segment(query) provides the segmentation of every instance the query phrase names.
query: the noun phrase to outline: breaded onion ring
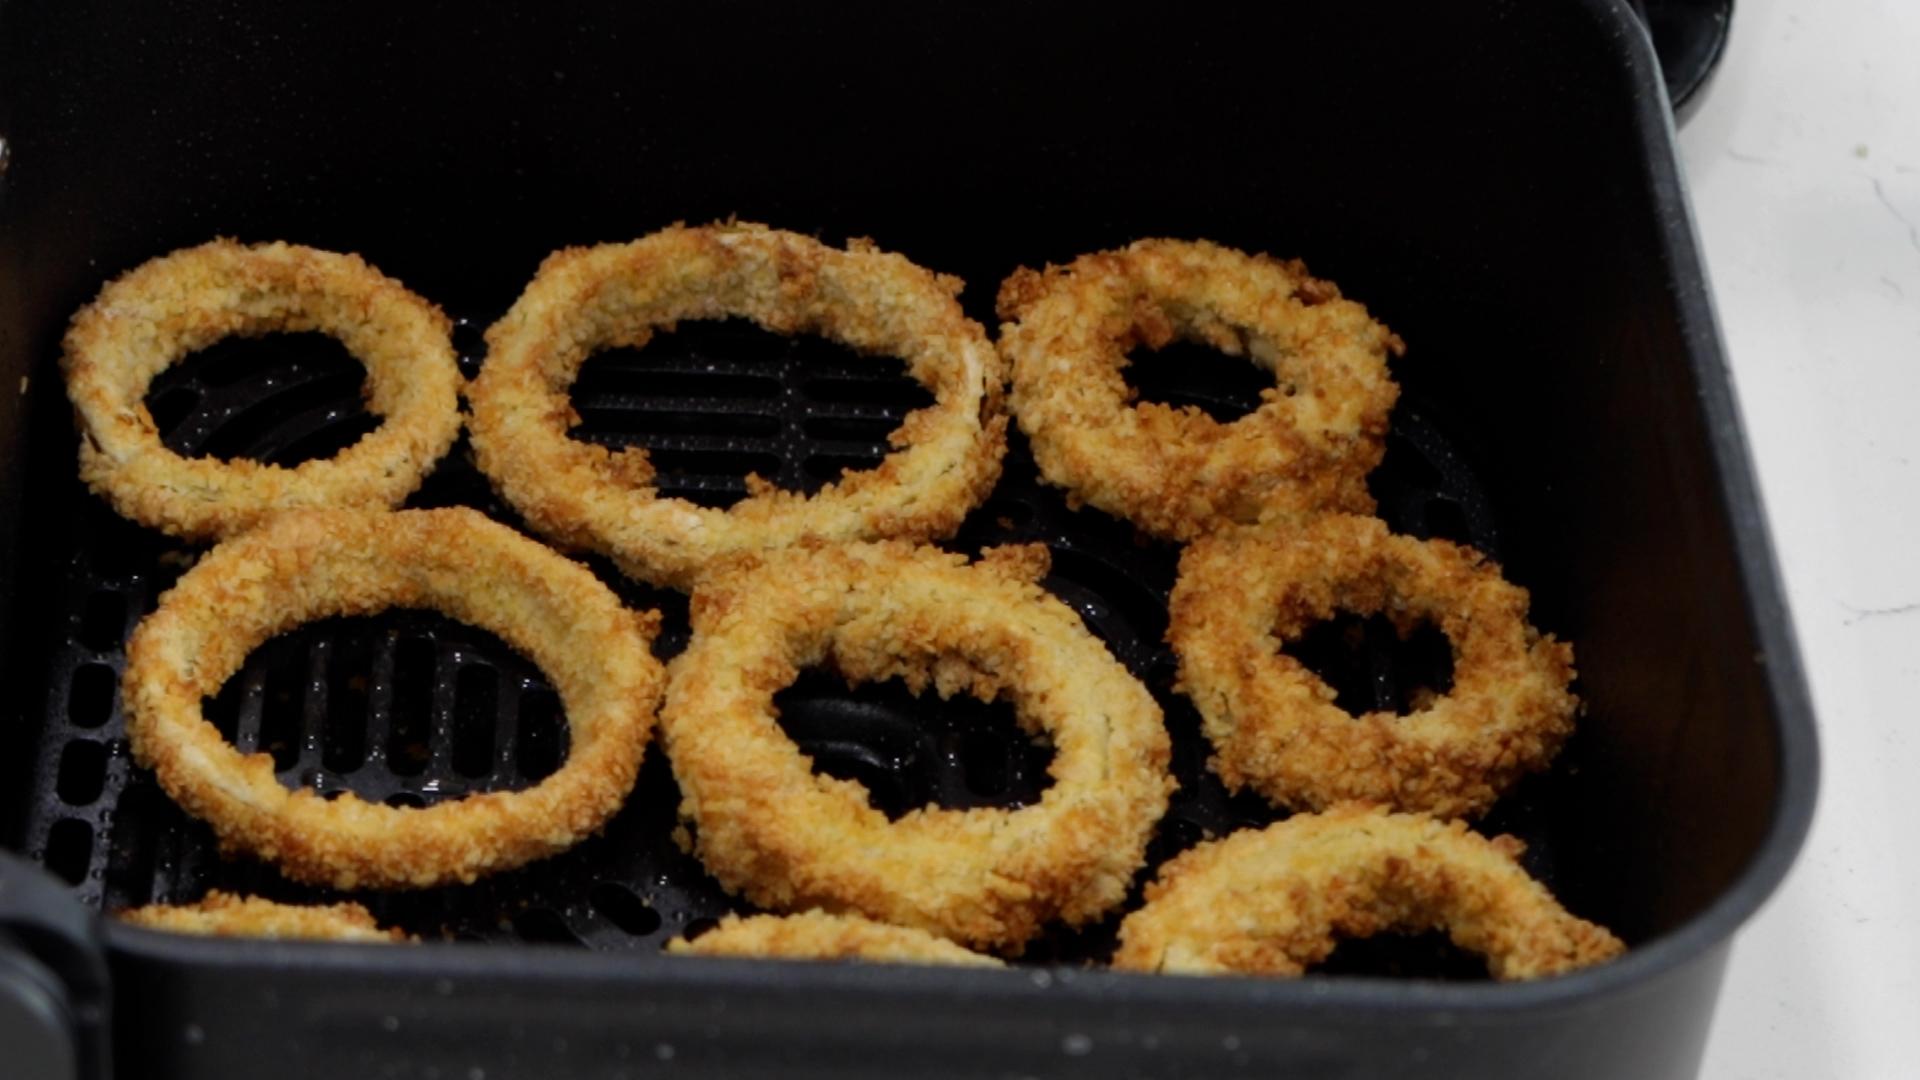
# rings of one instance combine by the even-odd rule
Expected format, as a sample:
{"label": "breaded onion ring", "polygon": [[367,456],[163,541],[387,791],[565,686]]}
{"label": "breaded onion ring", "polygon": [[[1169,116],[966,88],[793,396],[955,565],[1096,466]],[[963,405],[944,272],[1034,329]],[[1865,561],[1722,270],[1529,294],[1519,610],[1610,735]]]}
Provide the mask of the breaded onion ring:
{"label": "breaded onion ring", "polygon": [[1147,903],[1121,923],[1115,969],[1182,974],[1256,974],[1297,976],[1333,952],[1337,938],[1446,929],[1455,945],[1483,956],[1494,979],[1520,980],[1558,974],[1610,960],[1625,951],[1622,943],[1604,928],[1571,915],[1515,861],[1523,847],[1510,836],[1488,841],[1457,821],[1446,824],[1425,815],[1390,814],[1383,808],[1348,803],[1318,815],[1300,814],[1264,830],[1244,831],[1191,849],[1164,865],[1146,891]]}
{"label": "breaded onion ring", "polygon": [[[1392,535],[1378,519],[1331,515],[1303,524],[1238,527],[1198,541],[1184,550],[1170,602],[1169,640],[1179,658],[1178,688],[1194,701],[1216,754],[1211,764],[1230,789],[1253,788],[1278,805],[1305,810],[1356,798],[1450,817],[1481,813],[1520,775],[1546,766],[1571,732],[1578,702],[1567,688],[1574,675],[1572,646],[1540,634],[1527,623],[1528,595],[1469,547]],[[1338,610],[1387,616],[1403,634],[1428,620],[1448,637],[1453,653],[1453,688],[1405,717],[1378,711],[1356,717],[1336,706],[1332,689],[1281,648]]]}
{"label": "breaded onion ring", "polygon": [[787,916],[761,915],[744,918],[728,915],[714,928],[692,940],[676,939],[667,946],[669,953],[687,955],[917,963],[983,967],[1004,967],[1001,961],[967,949],[922,930],[889,925],[857,916],[835,915],[815,910]]}
{"label": "breaded onion ring", "polygon": [[[81,431],[80,477],[126,517],[186,539],[201,540],[233,535],[278,512],[299,508],[396,506],[415,490],[458,435],[460,377],[450,339],[450,323],[438,309],[358,258],[281,243],[247,246],[223,239],[154,259],[108,284],[93,303],[77,313],[66,335],[63,367]],[[383,418],[381,425],[339,454],[289,468],[255,461],[182,457],[165,447],[143,399],[154,377],[187,355],[228,336],[319,330],[339,340],[366,369],[367,409]]]}
{"label": "breaded onion ring", "polygon": [[[648,649],[658,618],[627,610],[591,572],[470,509],[403,511],[306,511],[290,513],[216,547],[184,575],[131,637],[123,688],[131,750],[182,808],[210,822],[224,845],[275,863],[288,877],[342,889],[424,887],[475,878],[557,853],[597,829],[620,808],[636,777],[664,680],[662,667]],[[277,780],[269,754],[241,755],[202,714],[202,698],[215,694],[257,645],[304,622],[335,615],[363,615],[394,607],[428,608],[494,633],[534,661],[552,682],[565,707],[572,745],[561,768],[528,790],[477,794],[419,809],[370,804],[347,792],[330,801],[309,790],[290,791]]]}
{"label": "breaded onion ring", "polygon": [[[1271,513],[1331,510],[1372,511],[1364,477],[1381,461],[1390,410],[1399,391],[1387,372],[1387,356],[1402,352],[1402,342],[1329,283],[1309,277],[1302,263],[1246,254],[1203,241],[1141,240],[1121,250],[1083,256],[1064,267],[1016,271],[1000,288],[998,308],[1003,324],[999,345],[1013,366],[1010,402],[1044,479],[1067,490],[1070,499],[1128,519],[1152,534],[1184,542],[1228,523],[1251,523]],[[1196,340],[1269,369],[1277,382],[1253,412],[1226,425],[1193,408],[1131,401],[1122,372],[1134,347],[1157,349],[1176,339]]]}
{"label": "breaded onion ring", "polygon": [[[979,946],[1017,952],[1049,920],[1085,924],[1121,902],[1174,783],[1168,774],[1169,744],[1156,703],[1067,608],[1028,580],[1037,568],[1029,550],[967,566],[962,556],[891,543],[773,553],[721,566],[702,579],[690,602],[694,640],[670,668],[662,736],[684,796],[681,814],[695,824],[698,856],[719,881],[766,909],[852,911]],[[1019,809],[917,809],[890,823],[859,783],[819,775],[779,726],[772,696],[812,665],[825,665],[855,684],[900,677],[917,693],[931,685],[944,698],[964,691],[986,701],[1005,693],[1025,730],[1050,737],[1057,751],[1048,771],[1054,782],[1036,804]]]}
{"label": "breaded onion ring", "polygon": [[307,905],[284,904],[255,897],[240,896],[215,890],[208,893],[199,903],[188,905],[153,905],[122,911],[118,917],[126,922],[154,930],[210,936],[341,941],[375,943],[406,942],[412,940],[402,930],[381,928],[367,909],[359,904]]}
{"label": "breaded onion ring", "polygon": [[[736,553],[779,549],[800,540],[927,539],[949,535],[994,486],[1005,447],[1002,363],[979,325],[965,318],[954,298],[961,284],[858,241],[842,252],[798,234],[744,224],[668,229],[631,243],[561,251],[549,257],[509,313],[488,331],[489,357],[470,394],[476,463],[537,531],[566,544],[611,555],[629,575],[682,588],[712,559]],[[873,469],[853,471],[809,497],[749,477],[750,496],[724,511],[657,495],[647,453],[637,448],[615,450],[568,438],[576,416],[567,394],[583,362],[599,347],[640,345],[681,320],[742,317],[778,334],[818,334],[862,352],[903,358],[911,375],[934,394],[936,404],[909,414],[890,440],[897,449]]]}

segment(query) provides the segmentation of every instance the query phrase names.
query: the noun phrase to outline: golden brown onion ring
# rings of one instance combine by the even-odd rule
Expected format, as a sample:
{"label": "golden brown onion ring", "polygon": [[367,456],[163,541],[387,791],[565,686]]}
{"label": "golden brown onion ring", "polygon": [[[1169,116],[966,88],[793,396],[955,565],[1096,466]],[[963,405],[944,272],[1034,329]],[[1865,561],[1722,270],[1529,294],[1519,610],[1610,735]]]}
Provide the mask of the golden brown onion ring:
{"label": "golden brown onion ring", "polygon": [[154,930],[210,936],[341,941],[375,943],[407,942],[411,939],[401,930],[380,928],[369,911],[359,904],[307,905],[284,904],[255,897],[241,896],[214,890],[192,905],[153,905],[122,911],[118,917],[126,922]]}
{"label": "golden brown onion ring", "polygon": [[916,963],[985,967],[1003,967],[1002,961],[967,949],[922,930],[885,924],[856,916],[830,914],[816,910],[790,915],[726,916],[715,928],[692,939],[675,939],[666,947],[670,953],[686,955]]}
{"label": "golden brown onion ring", "polygon": [[[1067,608],[1030,581],[1037,568],[1030,549],[967,566],[963,557],[891,542],[773,553],[721,566],[702,579],[692,598],[693,642],[671,667],[661,729],[703,862],[721,883],[767,909],[852,911],[981,947],[1017,951],[1051,919],[1079,926],[1121,902],[1174,784],[1168,774],[1169,744],[1156,703]],[[772,696],[813,665],[824,665],[856,684],[901,677],[911,689],[1010,698],[1022,727],[1053,741],[1052,785],[1036,804],[1017,809],[917,809],[890,823],[860,784],[820,775],[778,725]]]}
{"label": "golden brown onion ring", "polygon": [[[1211,765],[1232,790],[1250,786],[1278,805],[1308,810],[1355,798],[1449,817],[1482,813],[1519,776],[1546,766],[1571,732],[1579,701],[1567,689],[1574,675],[1572,646],[1540,634],[1527,623],[1528,593],[1504,580],[1476,551],[1449,542],[1394,536],[1376,519],[1331,514],[1312,522],[1234,528],[1200,540],[1184,550],[1170,604],[1169,639],[1179,659],[1178,687],[1194,701],[1216,754]],[[1404,717],[1381,711],[1355,717],[1334,704],[1332,689],[1281,648],[1340,610],[1388,616],[1404,634],[1428,620],[1450,639],[1454,664],[1452,689]]]}
{"label": "golden brown onion ring", "polygon": [[[1142,240],[1120,250],[1083,256],[1067,266],[1018,270],[1000,288],[1001,348],[1013,367],[1010,403],[1046,481],[1067,489],[1071,503],[1093,505],[1165,538],[1187,541],[1223,525],[1318,510],[1372,511],[1364,478],[1379,461],[1397,387],[1387,374],[1387,357],[1402,351],[1402,342],[1330,283],[1310,278],[1302,264],[1246,254],[1204,241]],[[1252,413],[1223,425],[1193,407],[1135,403],[1122,374],[1132,348],[1157,349],[1176,339],[1197,340],[1233,357],[1246,357],[1272,373],[1275,383]]]}
{"label": "golden brown onion ring", "polygon": [[[235,534],[278,512],[297,508],[398,506],[417,486],[458,436],[460,376],[449,338],[450,323],[438,309],[355,257],[281,243],[247,246],[223,239],[154,259],[106,285],[96,300],[76,315],[65,339],[63,366],[81,430],[80,477],[126,517],[186,539],[212,539]],[[291,468],[254,461],[183,457],[166,448],[143,401],[153,377],[191,353],[232,335],[320,331],[336,338],[366,367],[367,408],[384,419],[378,428],[332,458],[311,460]]]}
{"label": "golden brown onion ring", "polygon": [[[609,554],[629,575],[684,588],[708,561],[731,554],[778,549],[800,540],[927,539],[949,535],[996,482],[1005,445],[1002,363],[980,327],[965,317],[954,298],[961,284],[858,241],[842,252],[800,235],[744,223],[695,228],[674,227],[631,243],[564,250],[549,257],[509,313],[488,331],[489,358],[470,391],[476,463],[537,531],[568,545]],[[639,448],[615,450],[568,438],[577,419],[567,394],[584,360],[601,347],[640,345],[682,320],[744,318],[781,335],[818,334],[864,353],[899,357],[936,402],[909,415],[890,438],[895,450],[875,468],[850,472],[809,497],[749,477],[750,496],[724,511],[657,495],[647,454]]]}
{"label": "golden brown onion ring", "polygon": [[[635,779],[664,681],[662,667],[648,650],[658,616],[629,611],[586,569],[469,509],[390,512],[295,511],[217,546],[180,579],[132,635],[123,685],[129,739],[137,760],[153,768],[162,787],[188,812],[210,822],[224,845],[274,863],[290,878],[344,889],[424,887],[474,878],[555,854],[597,829],[620,808]],[[363,615],[394,607],[431,609],[497,635],[534,661],[554,684],[566,710],[572,744],[561,768],[528,790],[477,794],[419,809],[370,804],[347,792],[329,802],[311,790],[288,791],[267,754],[241,755],[202,714],[202,699],[215,694],[257,645],[308,620],[339,615]]]}
{"label": "golden brown onion ring", "polygon": [[1604,928],[1571,915],[1516,862],[1522,846],[1510,836],[1489,841],[1458,822],[1444,823],[1424,815],[1390,814],[1383,808],[1347,803],[1320,814],[1300,814],[1264,830],[1240,832],[1194,848],[1163,865],[1156,881],[1146,887],[1147,904],[1122,922],[1115,969],[1182,974],[1255,974],[1297,976],[1329,955],[1340,938],[1445,929],[1457,946],[1483,956],[1494,979],[1519,980],[1558,974],[1610,960],[1624,951],[1622,943]]}

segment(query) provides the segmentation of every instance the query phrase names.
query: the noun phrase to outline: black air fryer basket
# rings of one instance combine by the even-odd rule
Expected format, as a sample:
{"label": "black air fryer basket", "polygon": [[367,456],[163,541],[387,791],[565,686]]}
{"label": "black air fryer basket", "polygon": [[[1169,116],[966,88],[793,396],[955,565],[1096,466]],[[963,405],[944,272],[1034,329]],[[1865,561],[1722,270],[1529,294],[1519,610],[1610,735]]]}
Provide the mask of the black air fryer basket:
{"label": "black air fryer basket", "polygon": [[[1776,885],[1806,830],[1816,773],[1810,713],[1674,160],[1668,103],[1638,6],[1624,0],[1148,6],[1076,4],[467,6],[15,3],[0,12],[0,639],[8,690],[0,764],[0,1075],[205,1077],[928,1076],[1687,1077],[1696,1070],[1732,932]],[[216,846],[128,757],[117,690],[124,640],[194,551],[120,519],[81,487],[57,361],[64,322],[109,278],[155,255],[222,235],[355,251],[454,314],[464,367],[548,250],[736,215],[840,242],[859,235],[969,282],[962,302],[984,324],[1006,273],[1149,236],[1197,237],[1306,260],[1409,341],[1386,462],[1370,482],[1395,530],[1474,543],[1533,593],[1533,621],[1576,645],[1587,714],[1555,766],[1508,794],[1481,827],[1527,840],[1529,871],[1633,946],[1620,962],[1535,984],[1497,984],[1434,936],[1342,946],[1325,970],[1299,980],[1128,976],[1103,970],[1116,923],[1046,936],[1010,971],[664,958],[659,946],[737,907],[672,839],[677,791],[656,746],[627,807],[603,833],[558,858],[461,888],[352,896],[430,944],[395,949],[172,937],[128,928],[98,913],[226,889],[297,901],[330,898]],[[238,747],[271,754],[284,782],[408,805],[530,785],[565,759],[565,721],[542,673],[490,635],[420,612],[307,625],[258,649],[207,710]],[[900,417],[926,400],[895,364],[720,323],[595,359],[575,390],[581,438],[648,448],[670,493],[724,506],[753,470],[802,491],[877,460]],[[1017,436],[1002,483],[949,546],[1040,540],[1054,551],[1048,581],[1166,708],[1181,789],[1149,852],[1152,861],[1278,813],[1220,789],[1161,637],[1176,551],[1041,486]],[[1048,759],[998,707],[950,704],[810,673],[779,698],[784,726],[825,771],[863,781],[881,808],[1016,804],[1042,789]],[[146,403],[177,451],[290,462],[335,452],[369,429],[354,360],[310,334],[218,345],[161,377]],[[1316,634],[1303,655],[1354,707],[1389,708],[1446,674],[1432,652],[1360,622]],[[1135,358],[1140,394],[1232,416],[1258,392],[1245,365],[1178,348]],[[1674,85],[1697,88],[1724,32],[1725,4],[1650,3],[1653,25],[1688,28]],[[464,441],[409,505],[470,504],[517,525],[468,460]],[[664,610],[663,656],[685,645],[685,599],[592,565],[631,605]]]}

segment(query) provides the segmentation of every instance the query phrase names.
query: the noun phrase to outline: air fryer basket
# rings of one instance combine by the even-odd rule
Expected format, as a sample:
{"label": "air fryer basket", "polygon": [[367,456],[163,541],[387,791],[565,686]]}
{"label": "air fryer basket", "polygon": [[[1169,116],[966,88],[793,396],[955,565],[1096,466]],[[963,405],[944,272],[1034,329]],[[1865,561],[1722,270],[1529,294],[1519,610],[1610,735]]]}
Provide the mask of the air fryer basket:
{"label": "air fryer basket", "polygon": [[[12,560],[0,620],[15,702],[0,763],[0,838],[64,884],[0,863],[0,953],[67,977],[81,1059],[106,1029],[123,1071],[243,1076],[269,1057],[287,1075],[735,1075],[1223,1075],[1691,1075],[1732,929],[1773,886],[1805,829],[1814,771],[1806,704],[1686,220],[1651,55],[1624,3],[1554,5],[1285,5],[1167,28],[1152,13],[1089,8],[528,11],[401,18],[372,4],[317,17],[195,3],[128,11],[37,3],[1,8],[0,371],[0,440],[0,556]],[[119,519],[80,487],[55,358],[63,320],[107,278],[153,255],[218,234],[355,250],[461,318],[455,339],[469,372],[485,359],[481,336],[549,249],[734,214],[839,240],[862,235],[970,283],[962,302],[990,327],[992,289],[1008,271],[1149,235],[1199,236],[1305,258],[1410,341],[1387,459],[1371,486],[1396,530],[1473,542],[1533,591],[1535,622],[1576,643],[1589,714],[1556,766],[1510,793],[1481,827],[1527,839],[1529,864],[1575,911],[1610,925],[1636,947],[1620,964],[1543,984],[1494,986],[1432,938],[1342,950],[1330,971],[1301,981],[1156,979],[1100,972],[1114,923],[1047,936],[1011,974],[665,960],[658,945],[737,907],[671,839],[678,793],[656,747],[627,808],[602,835],[555,859],[462,888],[354,897],[437,945],[403,951],[171,939],[72,916],[221,889],[319,899],[250,860],[230,860],[128,760],[115,690],[124,639],[193,551]],[[564,722],[541,674],[491,636],[421,612],[306,626],[259,649],[209,709],[239,747],[272,752],[283,781],[408,805],[531,784],[564,756]],[[574,393],[584,438],[648,447],[674,494],[724,504],[751,470],[804,490],[883,454],[886,433],[925,396],[890,364],[722,323],[594,361]],[[1161,639],[1175,552],[1040,485],[1017,436],[1002,483],[950,546],[1043,541],[1055,555],[1048,581],[1167,709],[1181,787],[1149,857],[1279,815],[1218,786]],[[824,770],[864,781],[882,808],[1017,803],[1039,792],[1047,758],[996,708],[916,700],[896,685],[853,690],[815,673],[782,696],[783,723]],[[177,450],[288,461],[330,452],[367,430],[355,364],[324,338],[222,344],[161,378],[148,402]],[[1432,656],[1361,624],[1319,635],[1309,658],[1355,704],[1381,708],[1446,675]],[[1136,359],[1142,395],[1228,413],[1250,403],[1253,383],[1233,362],[1179,349]],[[460,445],[410,505],[474,504],[511,523]],[[685,644],[685,597],[636,585],[592,563],[631,605],[664,609],[663,656]],[[104,941],[112,987],[86,957]]]}

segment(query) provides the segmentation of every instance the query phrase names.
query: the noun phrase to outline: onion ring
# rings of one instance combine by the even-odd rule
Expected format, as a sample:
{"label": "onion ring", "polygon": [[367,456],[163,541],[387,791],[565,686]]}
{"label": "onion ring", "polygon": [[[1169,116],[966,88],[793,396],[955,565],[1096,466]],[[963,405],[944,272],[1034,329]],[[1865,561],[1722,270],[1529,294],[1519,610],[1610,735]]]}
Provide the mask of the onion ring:
{"label": "onion ring", "polygon": [[[343,889],[424,887],[475,878],[557,853],[597,829],[620,808],[635,780],[665,676],[648,647],[659,617],[627,610],[591,572],[470,509],[398,511],[295,511],[217,546],[182,577],[132,635],[123,685],[128,735],[136,760],[153,768],[163,789],[188,812],[210,822],[223,845],[275,863],[289,878]],[[496,634],[533,660],[551,680],[566,708],[572,744],[562,768],[527,790],[476,794],[416,810],[368,803],[347,792],[330,801],[311,790],[290,791],[277,780],[269,754],[241,755],[202,714],[202,698],[215,694],[258,644],[311,618],[366,614],[394,607],[429,608]]]}
{"label": "onion ring", "polygon": [[[1121,902],[1174,784],[1168,773],[1169,743],[1156,702],[1064,605],[1033,584],[1034,547],[967,564],[962,556],[896,543],[771,553],[719,567],[700,581],[691,601],[693,641],[671,667],[661,728],[702,862],[723,885],[767,909],[851,911],[980,947],[1017,951],[1052,918],[1078,926]],[[772,696],[808,665],[826,664],[855,684],[900,677],[917,693],[931,685],[944,698],[963,691],[987,701],[1004,692],[1024,729],[1053,739],[1052,785],[1035,804],[1019,809],[917,809],[890,823],[860,784],[820,775],[778,725]]]}
{"label": "onion ring", "polygon": [[[1090,504],[1164,538],[1187,541],[1226,524],[1253,522],[1274,514],[1325,510],[1372,511],[1364,477],[1381,461],[1389,413],[1399,390],[1387,374],[1387,356],[1404,351],[1400,340],[1329,283],[1309,277],[1302,263],[1246,254],[1203,241],[1141,240],[1121,250],[1083,256],[1065,267],[1017,271],[1000,288],[1001,349],[1012,365],[1011,405],[1045,480],[1068,491],[1070,505]],[[1132,347],[1160,348],[1176,338],[1197,340],[1231,356],[1245,356],[1272,372],[1277,382],[1254,411],[1224,426],[1196,408],[1136,403],[1121,374]]]}
{"label": "onion ring", "polygon": [[307,905],[284,904],[256,897],[239,896],[215,890],[208,893],[199,903],[188,905],[152,905],[126,910],[117,915],[123,921],[149,929],[209,936],[341,941],[375,943],[409,942],[413,939],[399,929],[382,929],[368,910],[359,904]]}
{"label": "onion ring", "polygon": [[1571,915],[1516,862],[1524,847],[1512,837],[1483,838],[1458,821],[1448,823],[1420,814],[1389,814],[1384,807],[1345,803],[1322,814],[1301,814],[1262,830],[1243,831],[1191,849],[1165,864],[1146,890],[1147,904],[1122,921],[1115,969],[1178,974],[1256,974],[1297,976],[1332,953],[1337,938],[1446,929],[1455,945],[1484,957],[1495,980],[1523,980],[1567,972],[1613,959],[1625,946],[1606,929]]}
{"label": "onion ring", "polygon": [[[150,261],[110,283],[75,317],[65,337],[63,367],[81,431],[81,478],[126,517],[189,540],[215,539],[244,531],[276,512],[299,508],[396,506],[415,490],[459,435],[459,376],[446,315],[357,257],[280,243],[247,247],[225,238]],[[380,426],[337,455],[289,468],[255,461],[184,457],[165,447],[143,399],[154,377],[190,353],[233,335],[255,336],[276,332],[322,331],[338,339],[366,368],[367,408],[384,418]]]}
{"label": "onion ring", "polygon": [[[564,544],[610,555],[634,578],[684,588],[704,565],[719,556],[780,548],[800,540],[929,539],[948,535],[996,483],[1005,446],[1002,362],[979,325],[964,317],[954,297],[961,284],[859,241],[840,252],[810,238],[757,225],[733,224],[698,228],[674,227],[631,243],[561,251],[549,257],[509,313],[488,331],[489,358],[470,391],[475,462],[536,530]],[[576,420],[567,392],[587,356],[601,346],[639,346],[680,320],[743,317],[779,334],[816,333],[864,353],[901,356],[910,374],[933,393],[936,404],[909,414],[890,440],[897,449],[873,469],[852,471],[808,497],[749,476],[749,497],[723,511],[658,496],[645,450],[613,450],[568,438]]]}
{"label": "onion ring", "polygon": [[898,962],[983,967],[1004,967],[1000,960],[969,950],[923,930],[894,926],[855,916],[835,915],[815,910],[787,916],[761,915],[748,917],[726,916],[717,927],[693,939],[678,938],[668,944],[667,951],[678,955]]}
{"label": "onion ring", "polygon": [[[1303,525],[1238,527],[1198,541],[1184,550],[1171,598],[1168,637],[1179,659],[1177,688],[1193,699],[1216,754],[1211,764],[1231,790],[1252,787],[1277,805],[1308,810],[1355,798],[1452,817],[1482,813],[1519,776],[1545,767],[1571,732],[1579,701],[1567,689],[1574,675],[1572,646],[1540,634],[1527,623],[1528,596],[1473,550],[1446,541],[1394,536],[1376,519],[1331,514]],[[1449,638],[1454,658],[1453,688],[1405,717],[1378,711],[1355,717],[1333,703],[1333,691],[1301,663],[1277,650],[1337,610],[1388,616],[1403,634],[1429,620]]]}

